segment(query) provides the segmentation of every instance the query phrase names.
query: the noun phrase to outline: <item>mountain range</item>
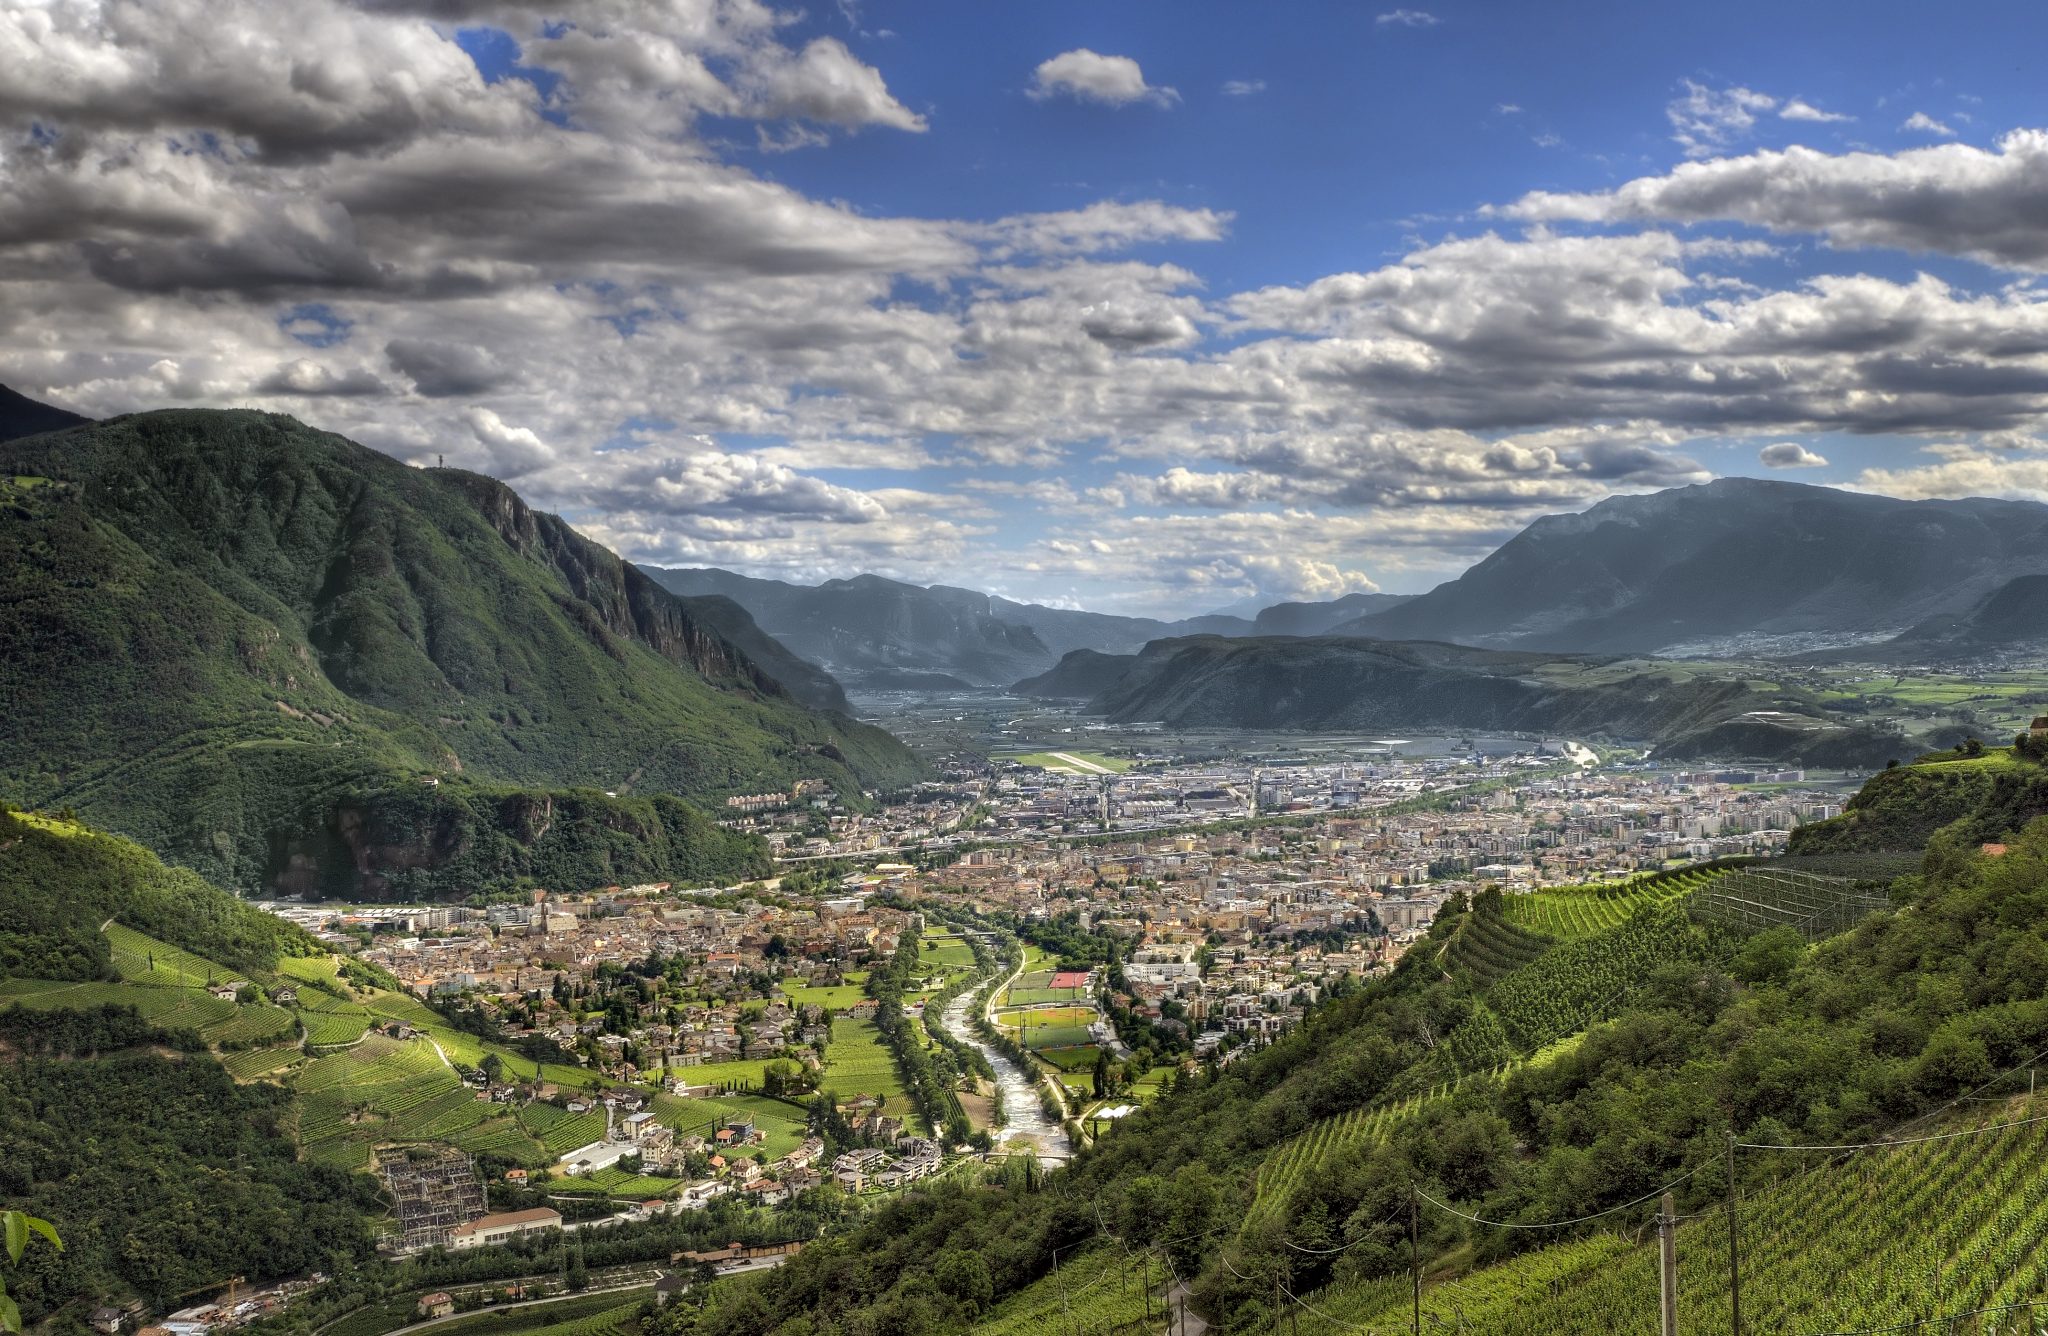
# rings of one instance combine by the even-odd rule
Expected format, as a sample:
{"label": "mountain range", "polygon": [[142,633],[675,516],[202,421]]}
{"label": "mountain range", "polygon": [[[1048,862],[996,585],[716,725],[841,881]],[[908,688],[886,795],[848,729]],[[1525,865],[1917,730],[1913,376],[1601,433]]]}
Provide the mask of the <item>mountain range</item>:
{"label": "mountain range", "polygon": [[757,874],[767,866],[760,842],[726,833],[688,801],[822,780],[850,800],[917,778],[921,766],[894,737],[840,715],[838,685],[764,635],[731,600],[679,598],[497,481],[456,470],[422,470],[285,417],[238,411],[162,411],[0,443],[0,699],[0,793],[39,807],[67,806],[231,888],[360,896],[464,893],[494,885]]}
{"label": "mountain range", "polygon": [[1742,755],[1812,765],[1876,767],[1898,753],[1901,742],[1892,733],[1836,718],[1807,692],[1680,670],[1650,659],[1492,650],[1443,643],[1328,636],[1271,638],[1188,637],[1154,642],[1134,656],[1106,656],[1078,650],[1048,674],[1016,684],[1020,694],[1087,700],[1084,710],[1118,723],[1157,723],[1176,730],[1295,729],[1338,731],[1433,728],[1465,732],[1549,733],[1654,747],[1662,756]]}
{"label": "mountain range", "polygon": [[2048,574],[2048,506],[2031,502],[1983,499],[1911,501],[1780,481],[1726,478],[1648,495],[1608,498],[1583,513],[1541,518],[1462,575],[1414,599],[1333,628],[1335,633],[1390,639],[1430,639],[1501,648],[1680,655],[1814,651],[1895,637],[1933,618],[1966,613],[2015,577]]}
{"label": "mountain range", "polygon": [[868,574],[810,586],[746,576],[714,568],[645,568],[650,578],[680,596],[726,596],[746,609],[765,632],[842,681],[873,689],[1001,686],[1050,669],[1076,649],[1106,654],[1132,654],[1153,640],[1190,635],[1309,635],[1403,602],[1402,596],[1359,593],[1328,602],[1286,602],[1263,609],[1254,620],[1220,613],[1169,621],[1049,607],[950,586],[919,586]]}

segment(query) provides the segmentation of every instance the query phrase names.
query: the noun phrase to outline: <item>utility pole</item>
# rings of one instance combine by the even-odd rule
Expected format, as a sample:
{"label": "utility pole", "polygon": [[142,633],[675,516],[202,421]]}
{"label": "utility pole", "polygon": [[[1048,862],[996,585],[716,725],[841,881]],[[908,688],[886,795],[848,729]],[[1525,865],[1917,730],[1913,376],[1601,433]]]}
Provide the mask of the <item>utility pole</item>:
{"label": "utility pole", "polygon": [[1676,1336],[1677,1330],[1676,1306],[1675,1211],[1673,1195],[1666,1191],[1662,1196],[1658,1218],[1660,1277],[1660,1336]]}
{"label": "utility pole", "polygon": [[1726,1161],[1727,1177],[1726,1208],[1727,1214],[1731,1336],[1742,1336],[1739,1282],[1738,1227],[1735,1172],[1735,1140],[1731,1129],[1726,1136]]}
{"label": "utility pole", "polygon": [[1412,1292],[1412,1336],[1420,1336],[1420,1319],[1421,1277],[1419,1265],[1419,1198],[1411,1187],[1410,1216],[1411,1270]]}

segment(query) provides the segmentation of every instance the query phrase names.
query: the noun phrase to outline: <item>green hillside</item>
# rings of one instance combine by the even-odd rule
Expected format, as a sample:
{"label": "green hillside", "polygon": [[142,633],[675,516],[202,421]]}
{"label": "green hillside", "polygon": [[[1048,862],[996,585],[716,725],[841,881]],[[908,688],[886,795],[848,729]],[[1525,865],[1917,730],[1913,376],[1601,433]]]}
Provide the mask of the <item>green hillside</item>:
{"label": "green hillside", "polygon": [[167,866],[135,844],[61,819],[13,811],[0,804],[0,978],[26,975],[46,980],[95,981],[118,978],[114,946],[101,926],[112,922],[217,962],[228,978],[236,971],[274,968],[282,957],[320,950],[306,933],[213,887],[188,870]]}
{"label": "green hillside", "polygon": [[[1944,1128],[1963,1132],[1948,1149],[1859,1168],[1852,1157],[1744,1149],[1736,1161],[1754,1330],[1848,1330],[2048,1296],[2048,1215],[2035,1200],[2040,1128],[1973,1130],[1979,1123],[2034,1115],[2005,1109],[2048,1048],[2048,820],[2036,822],[1999,858],[1958,852],[1894,882],[1892,900],[1870,896],[1868,877],[1786,884],[1777,928],[1732,927],[1725,908],[1738,900],[1770,921],[1773,875],[1735,869],[1547,898],[1486,896],[1448,912],[1390,976],[1314,1011],[1300,1030],[1214,1076],[1181,1082],[1078,1159],[1053,1191],[929,1192],[841,1239],[823,1241],[758,1285],[749,1314],[714,1314],[701,1331],[738,1334],[809,1322],[886,1323],[903,1332],[965,1332],[1058,1295],[1054,1257],[1074,1257],[1069,1293],[1099,1279],[1105,1244],[1126,1258],[1159,1257],[1192,1282],[1191,1302],[1221,1329],[1406,1329],[1410,1201],[1416,1201],[1429,1313],[1472,1331],[1615,1331],[1618,1304],[1655,1311],[1642,1230],[1657,1190],[1670,1184],[1690,1225],[1681,1238],[1685,1329],[1714,1331],[1716,1209],[1727,1193],[1725,1136],[1756,1146],[1857,1144]],[[1809,945],[1812,900],[1832,886],[1859,914],[1845,932]],[[929,1281],[936,1257],[978,1257],[989,1284],[951,1293]],[[1126,1293],[1120,1293],[1105,1329],[1163,1329]]]}
{"label": "green hillside", "polygon": [[1969,844],[2001,840],[2048,811],[2048,766],[2008,748],[1991,748],[1978,754],[1942,753],[1877,773],[1852,798],[1840,818],[1801,827],[1792,834],[1794,854],[1826,854],[1919,849],[1938,831],[1949,828],[1956,841]]}
{"label": "green hillside", "polygon": [[[805,707],[680,599],[495,481],[451,470],[420,470],[288,418],[247,412],[176,411],[142,414],[0,446],[0,637],[10,649],[0,661],[0,789],[35,807],[67,806],[233,888],[338,889],[366,895],[465,889],[501,880],[579,875],[612,859],[624,875],[693,871],[712,878],[758,871],[758,847],[721,840],[680,808],[610,807],[599,792],[578,792],[571,839],[536,848],[569,790],[705,798],[820,778],[850,797],[915,776],[917,762],[887,733]],[[561,847],[613,844],[597,862],[559,862]]]}

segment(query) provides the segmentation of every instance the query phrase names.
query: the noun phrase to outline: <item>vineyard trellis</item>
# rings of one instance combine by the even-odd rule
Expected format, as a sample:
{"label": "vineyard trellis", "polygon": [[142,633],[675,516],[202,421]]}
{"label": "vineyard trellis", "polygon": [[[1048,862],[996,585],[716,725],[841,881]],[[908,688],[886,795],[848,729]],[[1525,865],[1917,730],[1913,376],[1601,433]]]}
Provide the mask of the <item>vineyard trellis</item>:
{"label": "vineyard trellis", "polygon": [[1686,905],[1693,918],[1749,932],[1792,926],[1811,943],[1847,930],[1869,914],[1891,907],[1888,897],[1858,888],[1857,883],[1846,878],[1769,866],[1757,866],[1726,873],[1693,893]]}

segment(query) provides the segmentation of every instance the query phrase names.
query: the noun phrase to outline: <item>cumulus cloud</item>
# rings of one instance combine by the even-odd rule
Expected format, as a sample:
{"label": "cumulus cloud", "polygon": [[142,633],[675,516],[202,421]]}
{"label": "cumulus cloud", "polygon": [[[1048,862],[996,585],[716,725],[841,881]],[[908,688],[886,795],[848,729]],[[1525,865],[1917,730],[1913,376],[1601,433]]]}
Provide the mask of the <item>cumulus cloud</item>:
{"label": "cumulus cloud", "polygon": [[1899,127],[1901,131],[1927,134],[1946,138],[1955,136],[1955,131],[1948,125],[1922,111],[1915,111]]}
{"label": "cumulus cloud", "polygon": [[1950,253],[2024,269],[2048,267],[2048,230],[2039,221],[2048,214],[2048,131],[2022,129],[2003,136],[1991,150],[1955,143],[1886,154],[1865,151],[1831,154],[1801,147],[1681,165],[1664,175],[1638,178],[1608,192],[1581,194],[1530,193],[1498,212],[1525,221],[1585,221],[1738,222],[1782,233],[1816,233],[1843,247],[1882,247]]}
{"label": "cumulus cloud", "polygon": [[1766,467],[1774,469],[1819,467],[1828,464],[1827,459],[1796,442],[1776,442],[1762,447],[1759,452],[1759,461]]}
{"label": "cumulus cloud", "polygon": [[1100,54],[1086,48],[1077,48],[1047,59],[1036,68],[1028,95],[1039,100],[1059,96],[1116,107],[1142,102],[1164,107],[1180,101],[1175,89],[1147,84],[1138,61],[1126,56]]}
{"label": "cumulus cloud", "polygon": [[556,459],[555,453],[533,430],[508,424],[493,409],[473,404],[466,410],[465,418],[476,440],[485,448],[494,466],[491,471],[499,476],[515,479],[545,467]]}
{"label": "cumulus cloud", "polygon": [[[289,411],[395,455],[493,472],[630,557],[814,579],[861,570],[1065,595],[1140,610],[1423,582],[1453,572],[1539,514],[1707,477],[1694,442],[1913,432],[1945,444],[1923,469],[1894,469],[1899,487],[2019,488],[2048,417],[2048,296],[2029,283],[1842,271],[1783,281],[1770,240],[1684,235],[1676,224],[1718,221],[1848,246],[1941,250],[2024,270],[2048,260],[2048,138],[2020,131],[1987,150],[1946,142],[1891,155],[1790,150],[1695,162],[1598,194],[1528,197],[1498,211],[1481,234],[1438,236],[1352,271],[1247,291],[1211,291],[1202,268],[1234,222],[1224,210],[1126,197],[1007,217],[893,218],[810,197],[733,161],[732,143],[819,148],[849,134],[917,133],[927,122],[842,42],[792,39],[790,23],[752,0],[673,6],[587,0],[572,27],[528,0],[315,0],[283,9],[246,0],[57,0],[0,11],[0,381],[95,416],[180,402]],[[1705,89],[1686,133],[1736,141],[1767,114],[1801,121],[1800,103]],[[485,84],[451,34],[473,24],[508,34],[525,74]],[[1132,62],[1118,97],[1164,99]],[[706,138],[700,118],[752,121]]]}

